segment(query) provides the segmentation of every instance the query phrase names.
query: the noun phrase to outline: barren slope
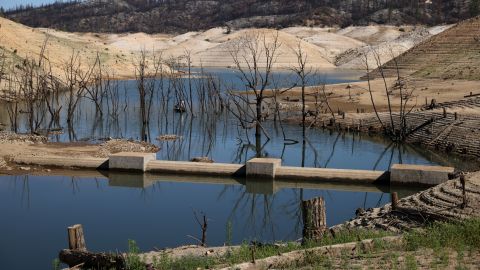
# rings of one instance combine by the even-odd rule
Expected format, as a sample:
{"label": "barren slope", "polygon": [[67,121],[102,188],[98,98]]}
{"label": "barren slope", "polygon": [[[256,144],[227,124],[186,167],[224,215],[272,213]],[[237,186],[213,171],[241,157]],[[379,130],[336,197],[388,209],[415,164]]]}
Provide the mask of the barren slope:
{"label": "barren slope", "polygon": [[[231,53],[234,48],[246,38],[252,38],[259,34],[266,37],[266,44],[273,44],[275,35],[278,33],[278,41],[279,45],[277,52],[278,56],[274,65],[277,68],[286,68],[291,67],[297,63],[297,58],[295,51],[299,44],[308,56],[309,66],[320,68],[334,68],[333,64],[329,62],[324,49],[304,41],[290,34],[269,29],[247,29],[231,34],[226,41],[210,49],[204,51],[195,55],[194,60],[197,64],[202,62],[204,66],[229,67],[234,66]],[[264,66],[266,65],[264,57],[261,57],[259,65]],[[263,47],[263,39],[258,40],[260,48]]]}
{"label": "barren slope", "polygon": [[99,35],[69,33],[48,29],[32,28],[1,18],[0,19],[0,47],[10,58],[19,61],[26,58],[32,58],[38,61],[42,46],[47,39],[45,55],[51,62],[53,74],[60,77],[64,74],[62,68],[74,52],[81,55],[83,69],[86,70],[89,65],[93,64],[98,53],[104,65],[109,67],[111,73],[115,73],[117,77],[131,77],[134,71],[133,61],[134,59],[130,52],[104,44]]}
{"label": "barren slope", "polygon": [[[480,80],[480,17],[476,17],[462,22],[447,30],[419,44],[398,57],[397,61],[403,73],[421,77],[453,79]],[[393,72],[395,68],[395,63],[391,61],[386,64],[386,69]]]}

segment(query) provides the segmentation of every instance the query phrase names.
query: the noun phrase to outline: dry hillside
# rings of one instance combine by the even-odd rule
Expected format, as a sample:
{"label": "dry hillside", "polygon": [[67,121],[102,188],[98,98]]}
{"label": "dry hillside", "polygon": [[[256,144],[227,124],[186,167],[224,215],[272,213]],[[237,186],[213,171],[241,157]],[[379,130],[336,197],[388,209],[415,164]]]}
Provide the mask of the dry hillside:
{"label": "dry hillside", "polygon": [[44,54],[50,61],[53,74],[60,78],[64,73],[63,68],[73,54],[76,53],[80,54],[83,70],[86,71],[95,61],[97,54],[100,58],[103,65],[108,67],[110,73],[120,78],[131,77],[134,70],[135,55],[130,51],[123,50],[104,43],[95,34],[76,34],[63,32],[49,29],[35,28],[28,27],[0,17],[0,50],[4,51],[9,61],[19,62],[27,58],[38,60],[43,46],[46,40],[46,48]]}
{"label": "dry hillside", "polygon": [[[378,25],[350,27],[342,29],[334,28],[308,27],[292,27],[279,30],[250,28],[241,30],[234,30],[223,27],[212,28],[206,31],[188,32],[180,35],[135,33],[131,34],[72,33],[43,28],[31,28],[0,17],[0,49],[4,51],[9,60],[19,63],[26,58],[38,59],[43,45],[47,39],[45,55],[51,62],[53,74],[61,78],[64,74],[63,67],[75,51],[81,59],[84,70],[93,64],[98,53],[103,64],[111,74],[118,78],[134,78],[135,64],[142,50],[162,52],[164,59],[171,58],[180,58],[189,50],[193,66],[218,67],[231,67],[235,65],[231,56],[232,47],[240,42],[246,36],[251,36],[258,32],[267,37],[267,42],[271,42],[273,37],[278,34],[279,47],[275,68],[282,68],[291,67],[297,63],[294,49],[301,45],[308,58],[309,66],[321,69],[331,69],[337,67],[352,69],[363,69],[362,63],[359,59],[359,55],[371,46],[382,47],[392,46],[396,48],[395,53],[400,54],[424,39],[445,29],[447,27],[437,27],[431,28],[407,26],[386,26]],[[392,56],[385,52],[381,58],[387,62]]]}
{"label": "dry hillside", "polygon": [[[453,79],[480,80],[480,17],[476,17],[457,24],[453,27],[415,46],[398,57],[397,60],[398,65],[404,74],[412,74],[419,77]],[[395,62],[391,61],[386,63],[385,67],[390,73],[395,71]]]}

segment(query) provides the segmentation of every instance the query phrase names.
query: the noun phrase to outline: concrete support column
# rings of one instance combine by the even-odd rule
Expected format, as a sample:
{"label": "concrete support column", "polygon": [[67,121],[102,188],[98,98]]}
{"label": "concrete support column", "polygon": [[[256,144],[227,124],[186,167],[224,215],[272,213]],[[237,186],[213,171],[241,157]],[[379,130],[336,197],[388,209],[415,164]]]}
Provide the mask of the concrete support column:
{"label": "concrete support column", "polygon": [[267,158],[254,158],[246,162],[246,178],[259,178],[274,179],[275,177],[276,169],[281,166],[281,159]]}
{"label": "concrete support column", "polygon": [[156,153],[145,153],[127,152],[115,153],[117,154],[110,155],[109,160],[109,170],[124,170],[137,171],[146,172],[147,164],[151,161],[156,159]]}
{"label": "concrete support column", "polygon": [[390,170],[390,183],[407,183],[416,184],[435,185],[440,184],[449,180],[448,175],[454,172],[454,167],[430,166],[421,165],[399,164],[393,164]]}

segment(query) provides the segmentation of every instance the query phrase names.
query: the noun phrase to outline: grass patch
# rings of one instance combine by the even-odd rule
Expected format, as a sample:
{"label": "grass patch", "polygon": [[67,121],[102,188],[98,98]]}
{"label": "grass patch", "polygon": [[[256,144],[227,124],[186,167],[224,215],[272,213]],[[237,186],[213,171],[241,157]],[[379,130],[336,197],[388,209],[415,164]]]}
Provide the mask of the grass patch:
{"label": "grass patch", "polygon": [[[155,268],[160,270],[169,269],[207,269],[222,266],[229,266],[240,263],[252,261],[252,247],[245,242],[237,249],[233,249],[224,256],[198,257],[190,256],[186,256],[179,259],[172,259],[165,255],[163,255],[153,258],[153,264]],[[345,231],[336,234],[334,239],[331,235],[327,234],[318,242],[308,242],[303,245],[293,242],[289,242],[279,245],[264,245],[256,246],[253,252],[256,260],[281,254],[287,252],[321,246],[360,241],[365,239],[378,238],[390,235],[393,233],[382,231],[356,230]],[[139,259],[140,261],[139,251],[134,241],[129,241],[129,253],[127,261],[129,270],[144,270],[146,266],[138,264]],[[322,268],[330,268],[331,263],[323,257],[320,258],[312,253],[309,257],[309,262]]]}
{"label": "grass patch", "polygon": [[434,223],[422,231],[413,231],[405,234],[404,238],[406,242],[406,250],[413,251],[422,248],[430,248],[434,250],[439,250],[445,248],[451,248],[458,251],[462,251],[466,248],[480,249],[480,219],[471,219],[463,221],[450,223],[440,222]]}
{"label": "grass patch", "polygon": [[[422,230],[411,231],[404,234],[404,245],[394,247],[380,241],[374,241],[374,249],[367,254],[357,254],[354,261],[350,254],[342,254],[336,257],[331,257],[313,252],[305,251],[304,260],[295,262],[285,267],[292,268],[308,266],[313,269],[328,269],[338,267],[352,269],[362,265],[375,265],[375,261],[391,269],[416,269],[421,268],[415,256],[419,250],[428,249],[433,250],[434,257],[429,267],[439,269],[447,267],[450,263],[449,250],[455,250],[458,255],[456,260],[458,261],[457,269],[464,269],[463,259],[465,252],[480,249],[480,219],[472,219],[453,223],[438,222],[431,225]],[[171,259],[166,254],[153,259],[155,269],[206,269],[218,267],[228,267],[239,263],[252,261],[252,247],[245,242],[239,248],[230,250],[223,256],[201,257],[183,257],[179,259]],[[336,234],[334,239],[329,233],[317,242],[309,242],[302,245],[293,242],[289,242],[281,245],[266,245],[256,246],[254,252],[256,260],[277,255],[288,252],[322,246],[361,241],[365,239],[376,239],[393,234],[389,232],[368,230],[346,230]],[[130,246],[129,265],[130,270],[146,269],[138,264],[139,259],[138,251],[133,242]],[[399,253],[405,259],[399,260]]]}

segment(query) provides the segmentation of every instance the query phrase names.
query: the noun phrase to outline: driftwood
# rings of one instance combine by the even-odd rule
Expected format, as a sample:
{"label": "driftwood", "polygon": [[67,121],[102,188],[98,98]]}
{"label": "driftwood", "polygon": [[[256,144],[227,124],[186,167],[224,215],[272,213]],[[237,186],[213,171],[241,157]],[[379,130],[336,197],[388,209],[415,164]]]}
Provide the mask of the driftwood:
{"label": "driftwood", "polygon": [[82,265],[82,268],[87,269],[117,269],[119,270],[126,269],[126,264],[124,256],[120,254],[97,253],[93,253],[83,250],[75,250],[65,249],[59,252],[59,257],[60,261],[70,266],[71,267],[79,265]]}

